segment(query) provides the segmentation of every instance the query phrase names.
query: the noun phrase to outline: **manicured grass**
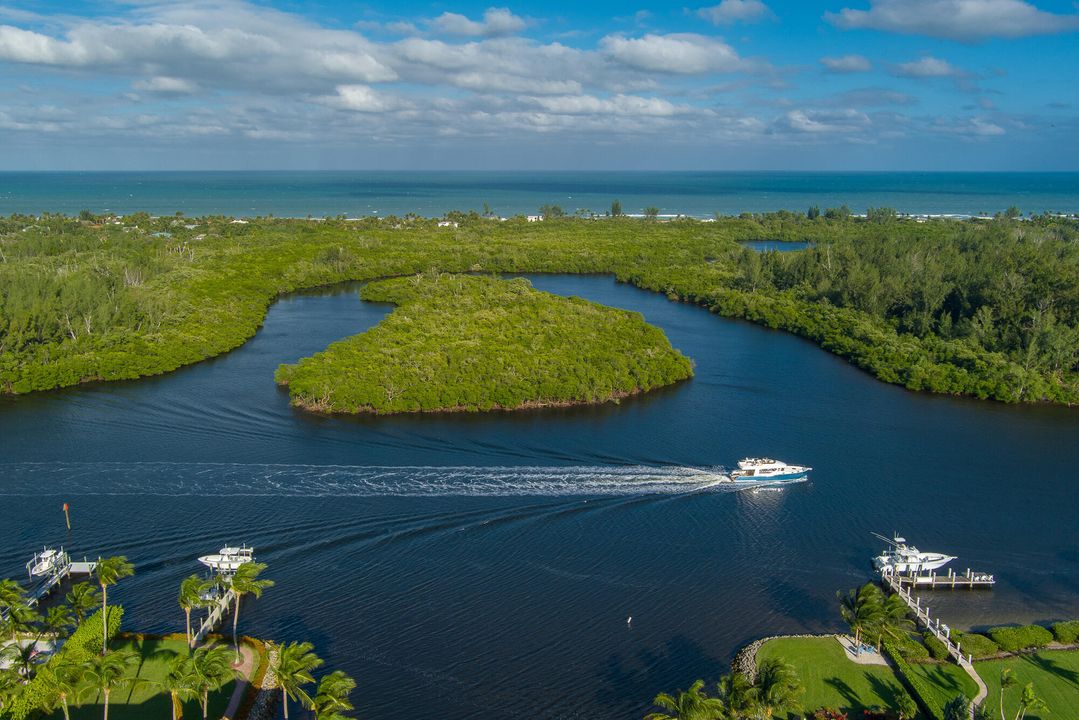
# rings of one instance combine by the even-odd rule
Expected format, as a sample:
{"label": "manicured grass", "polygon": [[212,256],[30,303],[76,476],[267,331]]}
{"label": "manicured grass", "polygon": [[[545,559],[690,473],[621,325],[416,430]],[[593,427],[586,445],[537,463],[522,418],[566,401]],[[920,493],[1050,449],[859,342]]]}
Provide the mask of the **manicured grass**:
{"label": "manicured grass", "polygon": [[[166,639],[128,637],[115,640],[111,645],[111,651],[132,651],[138,655],[138,662],[132,664],[128,675],[134,682],[113,691],[110,698],[109,713],[110,720],[140,720],[152,718],[171,718],[170,697],[160,684],[167,673],[170,661],[176,656],[187,652],[185,640],[181,639]],[[91,692],[82,696],[82,705],[71,708],[71,720],[91,720],[102,716],[102,700]],[[209,717],[222,717],[234,688],[234,682],[230,682],[221,688],[211,693],[209,699]],[[184,718],[202,718],[201,707],[197,700],[184,703]],[[64,717],[59,711],[50,716],[53,720]]]}
{"label": "manicured grass", "polygon": [[316,411],[389,413],[449,410],[471,411],[604,402],[683,380],[693,375],[691,362],[672,347],[662,331],[646,323],[640,314],[603,306],[577,298],[565,298],[537,291],[525,280],[443,274],[415,276],[371,283],[362,290],[364,299],[396,303],[398,307],[373,329],[330,346],[323,352],[277,370],[276,381],[287,384],[294,404]]}
{"label": "manicured grass", "polygon": [[1071,650],[1054,651],[1046,650],[1034,654],[975,663],[976,668],[989,689],[987,703],[992,717],[999,717],[1000,673],[1003,668],[1010,668],[1019,686],[1006,691],[1004,703],[1007,718],[1013,718],[1018,708],[1018,702],[1022,686],[1033,681],[1035,691],[1049,706],[1050,712],[1028,712],[1025,720],[1056,720],[1079,717],[1079,651]]}
{"label": "manicured grass", "polygon": [[911,672],[920,675],[933,690],[940,706],[944,706],[958,695],[962,694],[969,698],[974,698],[978,691],[974,680],[963,670],[957,665],[952,662],[940,662],[942,663],[911,664]]}
{"label": "manicured grass", "polygon": [[786,638],[769,641],[758,652],[758,662],[769,658],[778,657],[794,666],[805,688],[802,703],[805,710],[810,712],[821,707],[835,707],[853,714],[875,705],[893,708],[895,693],[902,684],[890,666],[877,665],[859,665],[848,660],[842,647],[834,637],[821,638]]}

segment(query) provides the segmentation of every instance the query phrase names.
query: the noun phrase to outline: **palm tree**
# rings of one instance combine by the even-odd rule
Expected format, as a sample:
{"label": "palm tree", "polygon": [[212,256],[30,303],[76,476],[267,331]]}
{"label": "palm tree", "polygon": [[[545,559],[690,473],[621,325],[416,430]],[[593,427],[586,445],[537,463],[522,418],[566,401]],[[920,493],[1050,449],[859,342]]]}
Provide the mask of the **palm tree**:
{"label": "palm tree", "polygon": [[232,667],[230,658],[231,654],[227,648],[217,646],[199,647],[195,652],[192,658],[193,666],[198,678],[196,684],[201,700],[202,713],[204,720],[208,715],[208,697],[210,692],[238,676],[238,671]]}
{"label": "palm tree", "polygon": [[261,597],[263,590],[273,586],[274,582],[270,580],[262,580],[258,579],[259,574],[268,567],[265,563],[247,562],[240,565],[227,581],[235,597],[233,619],[233,637],[236,653],[236,665],[242,661],[237,631],[240,603],[243,595],[250,594],[257,598]]}
{"label": "palm tree", "polygon": [[796,712],[801,709],[797,696],[803,692],[804,688],[793,666],[778,658],[770,658],[763,661],[759,667],[755,685],[755,699],[758,713],[768,719],[779,713]]}
{"label": "palm tree", "polygon": [[34,631],[37,625],[42,619],[41,615],[31,607],[21,603],[12,605],[7,608],[7,616],[4,622],[4,630],[10,633],[12,642],[17,640],[19,634],[28,634]]}
{"label": "palm tree", "polygon": [[23,604],[25,595],[25,591],[20,584],[13,580],[9,579],[0,580],[0,609],[9,609],[14,606]]}
{"label": "palm tree", "polygon": [[1033,683],[1027,683],[1023,688],[1021,695],[1019,708],[1014,720],[1022,720],[1030,710],[1049,710],[1047,705],[1034,691]]}
{"label": "palm tree", "polygon": [[176,720],[182,711],[182,704],[188,700],[198,698],[198,684],[199,676],[190,657],[182,655],[178,655],[170,661],[168,670],[161,684],[170,694],[172,720]]}
{"label": "palm tree", "polygon": [[874,629],[877,639],[878,653],[883,640],[886,636],[898,640],[906,639],[915,627],[913,622],[909,617],[909,609],[905,602],[897,595],[887,595],[880,604],[880,614]]}
{"label": "palm tree", "polygon": [[83,685],[81,692],[88,695],[91,690],[104,698],[103,720],[108,720],[109,701],[112,690],[130,683],[133,679],[127,675],[129,665],[135,662],[136,658],[135,653],[128,651],[119,651],[110,655],[105,655],[88,660],[82,668],[82,679]]}
{"label": "palm tree", "polygon": [[108,636],[107,593],[107,587],[116,584],[120,579],[134,575],[134,566],[123,556],[115,556],[107,558],[99,558],[95,569],[101,591],[102,609],[103,641],[102,655],[107,654]]}
{"label": "palm tree", "polygon": [[74,622],[70,608],[65,605],[58,605],[48,609],[43,625],[43,632],[50,632],[55,634],[59,638],[66,636],[68,628],[74,627]]}
{"label": "palm tree", "polygon": [[22,691],[23,687],[20,679],[13,670],[0,670],[0,712],[1,714],[11,701]]}
{"label": "palm tree", "polygon": [[918,709],[916,701],[911,696],[903,687],[897,687],[895,694],[895,704],[899,720],[912,720],[917,715]]}
{"label": "palm tree", "polygon": [[943,716],[944,720],[969,720],[970,710],[970,700],[964,695],[960,694],[955,697],[943,707]]}
{"label": "palm tree", "polygon": [[1001,720],[1006,720],[1004,710],[1004,696],[1005,690],[1009,689],[1018,685],[1018,681],[1013,677],[1011,668],[1002,668],[1000,672],[1000,712]]}
{"label": "palm tree", "polygon": [[722,676],[717,686],[719,699],[723,701],[732,717],[747,715],[751,712],[754,704],[755,689],[743,673],[736,672]]}
{"label": "palm tree", "polygon": [[843,619],[855,634],[855,646],[860,647],[861,633],[871,629],[878,623],[882,613],[881,591],[870,582],[858,589],[849,590],[846,595],[837,593],[841,603],[840,612]]}
{"label": "palm tree", "polygon": [[687,691],[678,691],[675,696],[665,693],[660,693],[654,698],[653,703],[666,711],[651,713],[645,716],[645,720],[720,720],[726,717],[726,707],[721,699],[708,697],[703,691],[704,680],[696,680]]}
{"label": "palm tree", "polygon": [[321,678],[315,695],[311,704],[316,720],[324,720],[335,716],[340,717],[342,712],[353,710],[353,706],[349,700],[350,693],[356,686],[355,681],[342,671],[336,670]]}
{"label": "palm tree", "polygon": [[90,583],[85,581],[73,585],[70,591],[66,594],[66,599],[72,610],[79,624],[83,622],[88,614],[99,602],[97,595],[98,591],[96,587]]}
{"label": "palm tree", "polygon": [[302,643],[292,643],[278,648],[277,659],[273,669],[277,682],[281,688],[284,708],[284,719],[288,720],[288,702],[290,698],[299,700],[302,704],[311,705],[311,697],[301,688],[305,685],[315,682],[311,672],[323,664],[323,660],[312,652],[313,648],[312,643],[304,642]]}
{"label": "palm tree", "polygon": [[33,678],[39,653],[36,640],[32,642],[16,642],[5,647],[0,652],[0,656],[7,661],[8,666],[14,670],[25,682]]}
{"label": "palm tree", "polygon": [[206,588],[207,582],[201,578],[197,574],[193,574],[181,582],[178,600],[180,606],[185,614],[187,642],[190,649],[193,643],[191,629],[191,614],[194,609],[203,605],[202,594]]}
{"label": "palm tree", "polygon": [[42,667],[38,674],[38,681],[48,689],[49,701],[45,709],[51,712],[59,705],[62,709],[65,720],[70,720],[69,707],[69,699],[75,696],[82,676],[82,666],[67,659],[60,655]]}

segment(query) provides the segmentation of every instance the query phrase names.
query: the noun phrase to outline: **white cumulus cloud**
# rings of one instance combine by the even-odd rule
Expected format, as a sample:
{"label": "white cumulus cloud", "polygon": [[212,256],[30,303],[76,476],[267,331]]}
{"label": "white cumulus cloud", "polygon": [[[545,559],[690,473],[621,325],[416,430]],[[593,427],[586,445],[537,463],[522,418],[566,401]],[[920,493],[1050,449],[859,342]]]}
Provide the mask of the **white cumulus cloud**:
{"label": "white cumulus cloud", "polygon": [[893,74],[901,77],[914,78],[952,78],[965,76],[965,72],[956,67],[947,61],[930,56],[926,56],[914,61],[897,64],[893,69]]}
{"label": "white cumulus cloud", "polygon": [[839,73],[852,73],[867,72],[872,69],[872,65],[868,58],[861,55],[853,54],[839,56],[827,56],[820,59],[821,64],[830,72]]}
{"label": "white cumulus cloud", "polygon": [[478,21],[471,20],[467,16],[456,13],[446,12],[430,21],[431,28],[441,32],[452,35],[471,37],[494,37],[515,34],[527,28],[527,21],[523,18],[513,14],[509,9],[492,7],[485,11],[482,20]]}
{"label": "white cumulus cloud", "polygon": [[691,33],[662,35],[648,34],[638,38],[629,38],[619,35],[606,36],[600,43],[602,50],[612,59],[629,67],[645,71],[678,74],[724,73],[744,69],[745,64],[732,47],[717,39]]}
{"label": "white cumulus cloud", "polygon": [[914,34],[970,42],[978,41],[993,37],[1012,38],[1050,34],[1079,30],[1079,15],[1047,12],[1024,0],[871,0],[869,10],[845,8],[836,13],[826,13],[824,18],[841,29],[872,29],[905,34]]}
{"label": "white cumulus cloud", "polygon": [[717,25],[724,25],[739,22],[751,23],[774,17],[774,13],[760,0],[722,0],[718,5],[702,8],[697,11],[698,15]]}

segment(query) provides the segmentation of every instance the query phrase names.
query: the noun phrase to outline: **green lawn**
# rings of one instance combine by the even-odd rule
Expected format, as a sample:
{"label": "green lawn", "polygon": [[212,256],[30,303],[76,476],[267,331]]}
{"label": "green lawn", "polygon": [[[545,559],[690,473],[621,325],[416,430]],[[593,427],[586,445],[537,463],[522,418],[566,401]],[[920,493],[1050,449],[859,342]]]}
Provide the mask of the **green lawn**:
{"label": "green lawn", "polygon": [[[165,720],[171,717],[170,699],[159,684],[167,673],[169,662],[179,654],[186,653],[186,642],[182,639],[140,639],[133,638],[119,638],[110,645],[112,651],[135,651],[140,660],[132,665],[128,676],[136,681],[126,687],[113,691],[110,700],[109,714],[110,720],[140,720],[158,718]],[[102,717],[101,699],[90,694],[83,696],[81,707],[71,707],[71,720],[88,720]],[[233,692],[235,683],[231,682],[209,695],[209,717],[221,717]],[[201,708],[197,702],[192,701],[184,705],[184,716],[188,718],[202,718]],[[64,717],[59,711],[50,716],[54,719]]]}
{"label": "green lawn", "polygon": [[1004,667],[1010,668],[1019,686],[1008,691],[1003,704],[1008,718],[1014,717],[1017,709],[1019,696],[1022,686],[1033,681],[1035,691],[1049,706],[1050,712],[1028,712],[1025,720],[1048,720],[1079,717],[1079,651],[1057,651],[1044,651],[1029,655],[974,663],[976,668],[990,690],[986,701],[993,717],[999,717],[1000,672]]}
{"label": "green lawn", "polygon": [[[895,690],[903,685],[891,666],[859,665],[848,660],[842,647],[833,637],[823,638],[785,638],[769,641],[758,651],[758,662],[767,658],[778,657],[792,664],[796,669],[805,687],[803,706],[808,711],[827,706],[841,709],[855,716],[864,709],[875,706],[894,708]],[[937,690],[939,702],[943,705],[961,693],[973,698],[977,691],[974,681],[959,667],[950,663],[912,665],[912,671],[920,675]]]}
{"label": "green lawn", "polygon": [[978,693],[977,687],[973,679],[957,665],[951,662],[911,664],[912,672],[921,675],[934,690],[938,701],[942,707],[952,700],[961,693],[972,700]]}
{"label": "green lawn", "polygon": [[805,687],[802,703],[807,712],[825,706],[839,708],[853,715],[875,705],[892,706],[896,690],[902,685],[890,666],[859,665],[848,660],[843,649],[834,637],[822,638],[785,638],[772,640],[763,645],[757,654],[758,662],[773,657],[779,657],[794,666]]}

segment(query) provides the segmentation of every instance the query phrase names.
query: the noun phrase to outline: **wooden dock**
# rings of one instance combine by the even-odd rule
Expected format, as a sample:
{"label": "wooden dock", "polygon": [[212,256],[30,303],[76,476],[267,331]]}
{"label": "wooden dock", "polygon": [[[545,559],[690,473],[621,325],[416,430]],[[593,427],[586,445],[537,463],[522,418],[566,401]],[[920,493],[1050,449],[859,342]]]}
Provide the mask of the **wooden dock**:
{"label": "wooden dock", "polygon": [[216,626],[220,623],[231,608],[235,598],[235,594],[230,586],[224,594],[214,600],[209,606],[210,610],[206,618],[203,619],[195,633],[193,643],[197,645],[202,642],[206,635],[213,631]]}
{"label": "wooden dock", "polygon": [[968,568],[963,574],[957,573],[953,570],[949,570],[946,574],[938,575],[935,571],[928,574],[917,574],[913,573],[901,574],[892,574],[902,586],[930,589],[992,589],[997,581],[991,574],[972,571]]}
{"label": "wooden dock", "polygon": [[[987,687],[974,668],[972,655],[963,653],[959,642],[950,640],[950,627],[940,621],[939,617],[934,619],[930,614],[929,605],[923,605],[920,597],[914,596],[908,586],[902,582],[902,576],[892,573],[881,573],[882,583],[901,598],[915,615],[920,626],[924,627],[946,646],[948,653],[957,663],[975,682],[979,690],[971,705],[971,718],[974,718],[974,709],[984,701],[988,693]],[[980,587],[970,583],[969,585],[956,585],[956,587]],[[965,576],[959,576],[960,580]]]}
{"label": "wooden dock", "polygon": [[[47,575],[41,576],[35,582],[35,576],[31,571],[39,555],[27,563],[28,575],[33,583],[28,589],[24,600],[27,607],[35,607],[55,590],[64,580],[72,575],[92,574],[97,564],[89,561],[73,562],[68,554],[62,548],[57,555],[55,561]],[[8,614],[6,610],[0,610],[0,620],[6,620]]]}

